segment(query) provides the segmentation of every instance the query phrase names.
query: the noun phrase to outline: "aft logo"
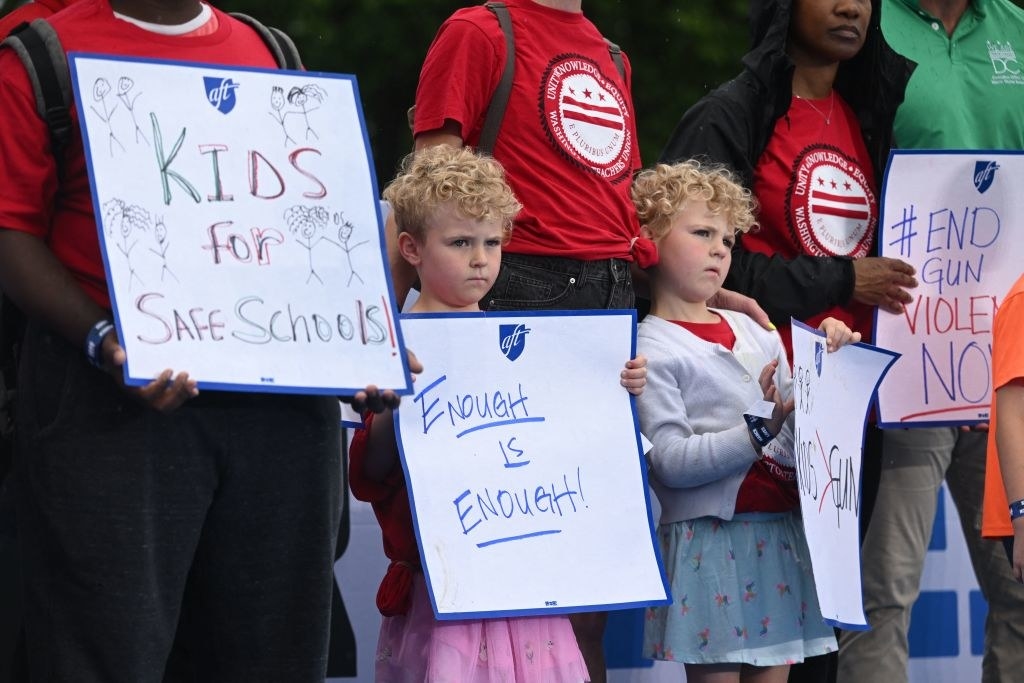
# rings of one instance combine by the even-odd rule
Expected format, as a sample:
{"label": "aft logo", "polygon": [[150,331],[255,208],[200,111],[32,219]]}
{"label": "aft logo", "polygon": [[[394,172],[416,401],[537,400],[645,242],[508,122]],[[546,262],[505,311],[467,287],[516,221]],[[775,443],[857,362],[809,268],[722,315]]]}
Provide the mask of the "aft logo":
{"label": "aft logo", "polygon": [[990,61],[993,69],[992,84],[996,85],[1003,84],[1024,84],[1024,77],[1013,46],[1009,41],[987,41],[987,47]]}
{"label": "aft logo", "polygon": [[241,85],[228,78],[203,77],[207,101],[216,109],[224,114],[228,114],[235,107],[237,100],[234,91]]}
{"label": "aft logo", "polygon": [[821,377],[824,354],[824,344],[819,341],[815,341],[814,350],[814,362],[817,375],[819,378]]}
{"label": "aft logo", "polygon": [[973,182],[979,193],[984,193],[992,184],[995,178],[995,174],[999,167],[994,161],[976,161],[975,165]]}
{"label": "aft logo", "polygon": [[499,327],[499,345],[502,352],[510,361],[514,361],[518,359],[525,348],[526,336],[531,330],[523,324],[501,324]]}

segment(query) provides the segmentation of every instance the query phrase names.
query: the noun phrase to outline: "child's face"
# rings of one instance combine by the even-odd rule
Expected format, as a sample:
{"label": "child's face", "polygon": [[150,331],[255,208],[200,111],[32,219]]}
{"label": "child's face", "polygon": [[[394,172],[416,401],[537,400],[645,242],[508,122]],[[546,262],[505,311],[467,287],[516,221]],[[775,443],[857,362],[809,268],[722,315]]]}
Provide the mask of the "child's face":
{"label": "child's face", "polygon": [[735,241],[735,233],[724,214],[713,215],[709,210],[706,201],[688,201],[686,207],[672,218],[670,231],[658,242],[659,260],[657,275],[660,289],[679,298],[682,302],[703,304],[721,288],[731,262],[731,249]]}
{"label": "child's face", "polygon": [[480,221],[462,216],[452,204],[446,204],[439,209],[427,223],[424,239],[420,242],[407,235],[402,241],[402,252],[406,259],[416,267],[422,290],[415,311],[479,311],[478,303],[490,289],[498,273],[501,258],[502,224],[493,220]]}

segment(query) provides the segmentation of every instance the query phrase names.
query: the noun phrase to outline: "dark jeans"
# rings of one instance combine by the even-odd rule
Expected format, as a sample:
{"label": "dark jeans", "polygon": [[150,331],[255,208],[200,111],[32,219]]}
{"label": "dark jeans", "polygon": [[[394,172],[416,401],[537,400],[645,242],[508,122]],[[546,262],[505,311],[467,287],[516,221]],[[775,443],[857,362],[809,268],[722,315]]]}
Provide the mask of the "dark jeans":
{"label": "dark jeans", "polygon": [[504,253],[499,274],[492,288],[480,303],[484,310],[568,310],[595,309],[631,309],[635,303],[629,262],[617,259],[597,261],[579,261],[574,259]]}
{"label": "dark jeans", "polygon": [[160,683],[178,624],[200,682],[321,682],[324,678],[335,544],[340,504],[340,443],[338,403],[331,397],[206,392],[170,414],[161,414],[129,398],[109,377],[88,365],[81,350],[34,326],[27,335],[19,374],[18,447],[15,457],[18,530],[25,587],[25,622],[30,670],[34,681],[89,683]]}

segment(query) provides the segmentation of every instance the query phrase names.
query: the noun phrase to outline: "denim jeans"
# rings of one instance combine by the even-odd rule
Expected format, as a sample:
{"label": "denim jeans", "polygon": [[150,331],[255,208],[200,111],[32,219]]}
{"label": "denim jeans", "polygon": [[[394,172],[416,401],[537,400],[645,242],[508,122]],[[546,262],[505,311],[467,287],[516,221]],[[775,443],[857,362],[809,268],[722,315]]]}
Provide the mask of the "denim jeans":
{"label": "denim jeans", "polygon": [[586,261],[557,257],[539,256],[505,253],[502,257],[501,269],[493,286],[479,304],[485,310],[573,310],[596,309],[631,309],[635,303],[629,262],[618,259]]}
{"label": "denim jeans", "polygon": [[27,653],[33,680],[85,683],[160,683],[178,624],[199,680],[224,683],[259,681],[323,682],[341,487],[338,402],[332,397],[206,391],[171,413],[160,413],[133,399],[106,374],[89,365],[81,349],[33,325],[27,334],[20,365],[15,464],[18,532],[22,555]]}

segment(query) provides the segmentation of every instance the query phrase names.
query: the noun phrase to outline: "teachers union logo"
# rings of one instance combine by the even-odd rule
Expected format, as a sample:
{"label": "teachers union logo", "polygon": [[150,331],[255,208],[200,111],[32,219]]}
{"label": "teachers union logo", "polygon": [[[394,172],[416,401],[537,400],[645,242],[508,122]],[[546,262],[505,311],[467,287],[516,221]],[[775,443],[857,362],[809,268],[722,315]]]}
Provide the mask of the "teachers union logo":
{"label": "teachers union logo", "polygon": [[821,377],[824,354],[824,344],[819,341],[815,341],[814,346],[814,362],[817,375],[819,378]]}
{"label": "teachers union logo", "polygon": [[995,174],[999,167],[994,161],[976,161],[974,171],[974,185],[979,193],[984,193],[992,184],[995,178]]}
{"label": "teachers union logo", "polygon": [[630,159],[633,143],[629,109],[619,87],[607,78],[593,61],[577,55],[564,55],[555,59],[549,66],[542,80],[541,109],[545,130],[554,145],[573,162],[586,169],[614,182],[630,178],[631,168]]}
{"label": "teachers union logo", "polygon": [[812,145],[805,149],[797,159],[785,200],[787,220],[795,241],[799,243],[807,254],[818,256],[845,256],[856,258],[867,255],[872,248],[877,217],[877,200],[860,165],[835,147],[821,145]]}
{"label": "teachers union logo", "polygon": [[499,327],[499,347],[508,360],[513,361],[519,358],[525,348],[526,336],[531,330],[523,324],[501,324]]}
{"label": "teachers union logo", "polygon": [[207,101],[216,109],[222,113],[226,114],[233,110],[237,101],[234,92],[240,85],[229,78],[203,77]]}

